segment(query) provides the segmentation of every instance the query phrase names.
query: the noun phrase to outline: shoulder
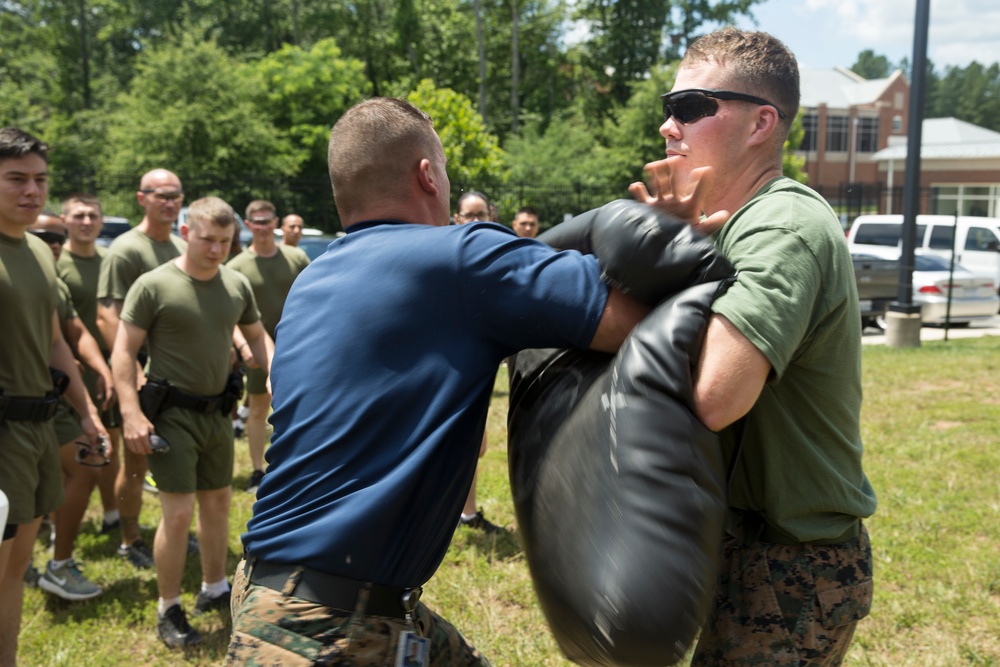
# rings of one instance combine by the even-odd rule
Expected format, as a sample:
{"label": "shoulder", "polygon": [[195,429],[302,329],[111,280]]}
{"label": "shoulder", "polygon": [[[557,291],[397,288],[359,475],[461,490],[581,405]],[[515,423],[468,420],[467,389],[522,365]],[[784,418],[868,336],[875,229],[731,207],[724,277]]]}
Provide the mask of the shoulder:
{"label": "shoulder", "polygon": [[301,248],[289,246],[283,244],[277,246],[282,256],[292,263],[309,262],[308,257],[305,252]]}

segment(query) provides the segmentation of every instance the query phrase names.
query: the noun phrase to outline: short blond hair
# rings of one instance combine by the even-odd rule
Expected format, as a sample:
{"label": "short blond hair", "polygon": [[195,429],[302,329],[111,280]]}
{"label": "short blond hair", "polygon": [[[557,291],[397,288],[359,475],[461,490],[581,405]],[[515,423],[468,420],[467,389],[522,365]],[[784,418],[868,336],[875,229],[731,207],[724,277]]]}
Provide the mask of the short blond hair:
{"label": "short blond hair", "polygon": [[188,229],[203,229],[202,225],[209,222],[223,228],[236,225],[236,217],[233,208],[223,200],[217,197],[208,196],[197,200],[190,204],[187,214],[186,223]]}
{"label": "short blond hair", "polygon": [[377,97],[362,102],[348,110],[332,128],[328,152],[329,173],[338,212],[344,217],[364,208],[368,202],[385,197],[392,197],[406,187],[414,166],[422,159],[436,157],[439,144],[430,116],[403,99]]}

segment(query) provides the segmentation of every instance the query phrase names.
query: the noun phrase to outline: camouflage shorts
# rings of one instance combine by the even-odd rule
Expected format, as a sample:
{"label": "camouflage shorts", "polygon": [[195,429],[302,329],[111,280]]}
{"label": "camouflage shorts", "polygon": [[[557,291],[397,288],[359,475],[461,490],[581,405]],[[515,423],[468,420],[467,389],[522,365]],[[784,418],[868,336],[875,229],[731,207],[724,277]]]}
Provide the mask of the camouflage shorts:
{"label": "camouflage shorts", "polygon": [[857,622],[869,613],[873,595],[871,548],[867,532],[863,526],[858,537],[848,542],[826,546],[759,543],[747,547],[733,538],[727,538],[710,616],[704,627],[692,661],[692,667],[730,667],[802,665],[832,667],[840,665],[850,645]]}
{"label": "camouflage shorts", "polygon": [[[357,607],[351,615],[268,588],[250,583],[248,562],[241,561],[235,575],[232,594],[233,629],[225,665],[296,667],[310,665],[345,667],[391,667],[395,665],[400,633],[409,629],[406,620],[363,614],[366,601],[364,592],[359,597]],[[422,604],[416,607],[415,631],[429,640],[428,667],[490,667],[490,663],[449,623]]]}

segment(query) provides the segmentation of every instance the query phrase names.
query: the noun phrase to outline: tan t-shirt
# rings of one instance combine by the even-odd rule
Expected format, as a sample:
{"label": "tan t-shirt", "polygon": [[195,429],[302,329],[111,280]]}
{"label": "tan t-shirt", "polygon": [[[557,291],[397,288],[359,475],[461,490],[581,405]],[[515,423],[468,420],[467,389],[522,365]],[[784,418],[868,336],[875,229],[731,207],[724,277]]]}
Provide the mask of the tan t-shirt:
{"label": "tan t-shirt", "polygon": [[250,324],[260,319],[250,285],[244,276],[223,266],[215,277],[207,281],[196,280],[181,270],[171,261],[139,277],[127,294],[120,318],[146,331],[149,354],[148,378],[156,380],[165,380],[179,389],[202,396],[216,396],[224,390],[230,369],[229,356],[233,330],[237,324]]}

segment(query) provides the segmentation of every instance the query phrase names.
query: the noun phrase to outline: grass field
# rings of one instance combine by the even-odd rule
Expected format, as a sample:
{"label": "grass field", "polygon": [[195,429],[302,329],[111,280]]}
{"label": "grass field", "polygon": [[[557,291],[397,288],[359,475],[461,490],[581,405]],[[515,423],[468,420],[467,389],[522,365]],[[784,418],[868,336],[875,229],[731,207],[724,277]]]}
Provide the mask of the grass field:
{"label": "grass field", "polygon": [[[847,665],[911,666],[1000,665],[1000,337],[925,343],[919,350],[865,346],[865,400],[863,420],[867,471],[879,496],[879,511],[868,523],[876,559],[876,597],[871,616],[860,623]],[[496,538],[460,528],[440,569],[425,589],[424,600],[458,626],[499,667],[565,665],[538,608],[517,538],[507,479],[505,440],[507,381],[503,368],[496,384],[488,428],[490,448],[480,467],[479,500],[490,519],[510,529]],[[121,666],[126,665],[220,665],[228,639],[227,619],[212,614],[192,621],[207,636],[203,646],[186,654],[169,652],[155,637],[155,579],[152,572],[137,572],[114,557],[114,541],[98,534],[100,516],[96,493],[78,542],[77,557],[85,562],[85,573],[108,590],[102,597],[83,603],[66,603],[37,590],[26,590],[20,651],[21,665]],[[239,533],[251,513],[252,496],[236,490],[230,537],[230,566],[234,568],[241,552]],[[196,560],[189,558],[183,603],[190,610],[200,581]],[[238,442],[236,489],[242,488],[250,471],[243,441]],[[160,511],[155,497],[147,494],[141,523],[155,526]],[[48,557],[44,542],[37,543],[35,565],[43,566]]]}

